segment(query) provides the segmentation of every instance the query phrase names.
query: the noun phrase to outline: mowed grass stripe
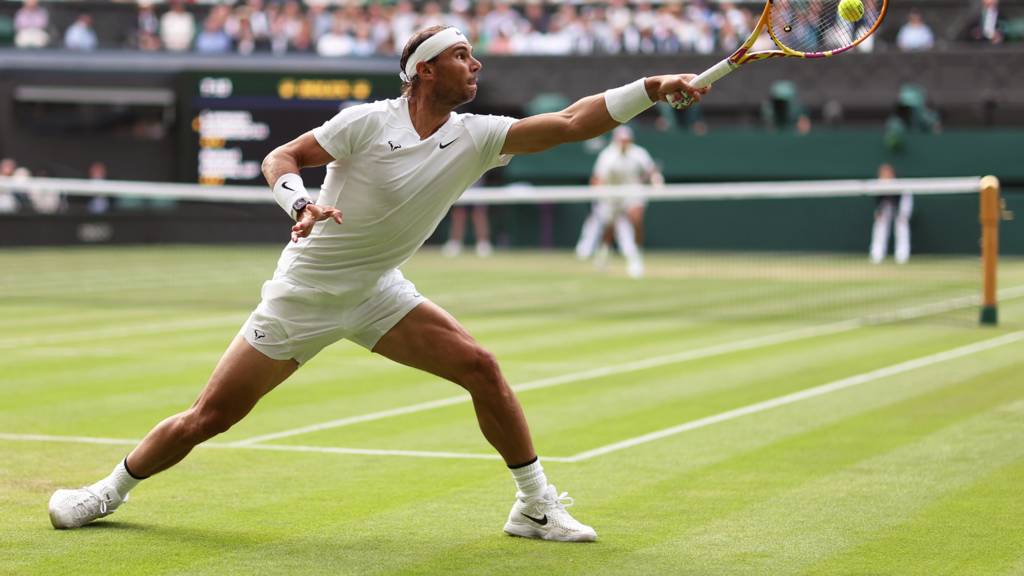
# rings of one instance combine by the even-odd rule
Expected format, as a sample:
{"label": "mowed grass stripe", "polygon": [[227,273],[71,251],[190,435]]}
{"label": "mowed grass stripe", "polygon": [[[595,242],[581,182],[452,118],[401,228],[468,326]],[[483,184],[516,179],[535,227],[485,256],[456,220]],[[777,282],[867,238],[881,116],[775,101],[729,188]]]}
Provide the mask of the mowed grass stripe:
{"label": "mowed grass stripe", "polygon": [[128,325],[110,324],[79,331],[63,331],[35,336],[24,336],[0,339],[0,348],[16,348],[30,346],[40,346],[67,343],[100,342],[151,335],[159,335],[167,333],[216,328],[233,324],[239,325],[247,315],[231,312],[192,318],[142,322]]}
{"label": "mowed grass stripe", "polygon": [[[214,359],[220,353],[213,353],[212,358],[200,367],[194,377],[183,377],[176,381],[162,377],[155,381],[144,372],[136,374],[139,381],[128,378],[128,385],[136,388],[140,382],[147,386],[156,385],[159,380],[163,385],[182,389],[181,393],[177,395],[169,391],[161,396],[151,396],[142,403],[151,409],[138,411],[138,425],[147,425],[169,413],[184,407],[194,398],[202,384]],[[74,388],[76,394],[88,398],[85,404],[73,408],[71,413],[79,416],[61,420],[62,425],[60,429],[41,430],[53,433],[68,433],[69,429],[88,421],[93,414],[101,413],[104,402],[95,395],[96,390],[82,387],[79,374],[72,374],[67,383]],[[227,438],[249,435],[283,426],[293,426],[297,422],[314,415],[301,411],[280,417],[275,414],[271,417],[251,418]],[[326,387],[313,401],[318,404],[321,400],[352,407],[352,412],[357,413],[373,408],[352,399],[336,387]],[[383,403],[388,402],[390,392],[399,389],[389,382],[382,385],[370,385]],[[114,388],[120,393],[111,406],[132,406],[132,397],[123,393],[121,386],[107,385],[109,389]],[[432,395],[436,389],[445,394],[452,387],[447,385],[435,386],[426,385],[425,389]],[[331,375],[330,379],[347,386],[352,383],[336,375]],[[50,411],[55,410],[46,403],[40,403],[40,409]],[[20,421],[32,419],[33,415],[24,413],[24,418],[16,418]],[[223,343],[219,341],[209,349],[222,347]],[[125,377],[117,370],[109,371],[118,376]],[[110,434],[110,429],[102,429],[101,434]],[[284,393],[276,393],[272,398],[279,398]],[[55,408],[67,413],[67,409]]]}
{"label": "mowed grass stripe", "polygon": [[[931,487],[915,487],[912,477],[920,460],[931,461],[921,472],[941,478],[946,458],[959,458],[958,471],[969,474],[978,465],[978,476],[1008,460],[1004,454],[994,461],[979,462],[1007,447],[1007,418],[993,432],[986,423],[1008,403],[1017,402],[1023,395],[1012,379],[1013,366],[1005,366],[981,371],[972,379],[946,379],[940,388],[879,408],[842,416],[840,420],[824,426],[814,426],[759,446],[756,431],[747,429],[749,447],[745,448],[741,442],[712,464],[692,468],[680,461],[681,472],[674,474],[664,467],[635,486],[606,501],[602,514],[610,518],[632,513],[664,529],[647,535],[637,550],[607,569],[612,573],[637,573],[632,568],[644,566],[653,574],[682,564],[697,573],[716,572],[727,566],[730,573],[799,573],[819,551],[847,541],[847,535],[889,523],[879,505],[904,496],[928,499]],[[815,402],[788,408],[787,424],[775,419],[773,434],[782,426],[802,429],[801,414],[816,411]],[[974,454],[969,448],[976,433],[979,441],[997,440],[996,444]],[[726,430],[724,426],[688,440],[711,442]],[[623,538],[630,538],[628,524],[617,528]],[[616,459],[594,460],[612,468]],[[945,438],[960,437],[953,450]],[[642,459],[642,451],[631,453],[630,459]],[[660,494],[660,498],[644,498],[643,494]],[[746,420],[739,427],[750,426],[755,420]]]}
{"label": "mowed grass stripe", "polygon": [[[480,537],[482,532],[501,542],[500,525],[491,516],[503,516],[511,504],[508,474],[501,462],[452,462],[369,460],[362,464],[323,461],[323,455],[281,454],[245,451],[202,451],[193,455],[167,478],[145,484],[133,494],[133,502],[110,521],[124,530],[85,529],[74,544],[83,548],[74,560],[52,547],[31,550],[36,559],[28,573],[53,574],[72,566],[127,566],[126,571],[196,574],[231,573],[251,567],[257,573],[293,571],[304,573],[367,574],[401,560],[420,558],[437,543],[437,532],[410,524],[409,510],[420,508],[422,518],[449,518],[454,506],[468,521],[454,522],[446,538]],[[208,499],[226,485],[235,497]],[[132,555],[119,554],[126,539],[135,543]],[[35,538],[53,536],[51,528],[33,530]],[[401,547],[392,547],[388,542],[394,535],[404,535]],[[486,517],[471,514],[471,510],[487,511]],[[403,486],[411,478],[417,478],[417,485]],[[78,466],[91,461],[77,457]],[[95,547],[113,547],[102,553]]]}
{"label": "mowed grass stripe", "polygon": [[[691,525],[688,513],[676,516],[678,497],[653,490],[631,491],[648,479],[633,466],[611,466],[577,475],[562,467],[549,465],[549,472],[561,487],[574,487],[580,502],[576,510],[601,530],[605,545],[582,551],[569,547],[533,548],[538,544],[505,538],[497,534],[507,503],[503,495],[508,481],[498,471],[465,465],[448,466],[450,477],[440,478],[437,467],[424,463],[413,468],[380,463],[334,465],[320,460],[301,459],[288,466],[271,456],[238,460],[217,454],[195,454],[172,479],[149,483],[135,494],[135,501],[113,521],[144,524],[147,528],[136,536],[130,531],[86,531],[82,537],[83,550],[74,562],[109,564],[110,552],[92,554],[87,548],[103,548],[102,542],[144,538],[133,547],[138,566],[154,565],[191,573],[213,573],[227,566],[262,565],[264,570],[332,569],[335,573],[377,573],[406,570],[465,572],[472,569],[504,574],[522,553],[531,556],[530,564],[539,569],[561,567],[560,573],[616,573],[615,558],[675,527]],[[772,478],[772,470],[758,467],[771,462],[781,471],[792,464],[774,455],[750,462],[751,484],[714,482],[714,477],[699,485],[716,489],[722,501],[730,501]],[[237,495],[260,493],[260,498],[224,499],[200,508],[187,506],[215,486],[228,484]],[[631,563],[625,571],[678,566],[676,556],[685,543],[661,553],[650,562]],[[851,433],[900,440],[900,433],[878,435],[876,423],[891,420],[878,414],[865,418],[864,429]],[[818,439],[821,454],[842,453],[827,441],[831,436],[826,429],[806,435],[808,439]],[[172,534],[186,537],[177,546],[181,554],[171,559],[157,552]],[[437,519],[456,515],[463,519],[442,535],[431,529]],[[70,560],[52,551],[51,561],[36,567],[50,571]],[[266,493],[268,470],[285,489]],[[812,464],[819,461],[799,444],[793,452]],[[399,479],[413,474],[416,484],[408,487]],[[647,515],[648,509],[665,511],[667,518]],[[705,501],[703,493],[690,496],[689,503]],[[482,483],[467,490],[466,479]],[[201,545],[199,541],[208,534],[213,540]],[[319,472],[312,477],[305,471],[313,467]],[[736,477],[734,469],[722,478]],[[619,505],[609,512],[606,504]]]}
{"label": "mowed grass stripe", "polygon": [[[74,410],[88,413],[104,402],[105,393],[114,393],[117,397],[110,406],[131,406],[131,393],[152,396],[153,391],[162,388],[184,388],[180,406],[185,406],[197,392],[231,335],[176,333],[172,336],[163,335],[157,339],[137,341],[124,345],[124,353],[130,360],[114,358],[83,358],[81,362],[62,363],[57,365],[38,366],[36,357],[26,358],[20,362],[6,362],[7,366],[16,369],[20,363],[29,365],[37,374],[30,378],[22,377],[8,381],[10,407],[24,411],[32,404],[48,412],[52,401],[60,399],[65,406],[77,398],[85,400]],[[408,392],[410,387],[426,388],[427,393],[436,395],[436,389],[449,393],[457,389],[446,383],[434,387],[435,378],[368,355],[361,347],[340,347],[350,352],[336,371],[316,362],[270,397],[276,406],[290,405],[295,395],[302,396],[304,403],[318,404],[323,400],[330,400],[354,412],[374,409],[360,396],[359,389],[378,397],[382,406],[393,401],[394,394]],[[174,369],[165,369],[166,357],[161,352],[177,347],[182,358],[174,360]],[[364,358],[356,367],[352,365],[352,353]],[[95,381],[99,386],[82,387],[86,381]],[[65,426],[74,425],[78,422],[61,420]],[[599,331],[587,330],[596,337],[603,334]],[[310,371],[322,366],[326,368],[310,375]],[[352,368],[358,368],[357,376],[352,375]],[[182,348],[183,341],[188,341],[189,347]],[[323,355],[331,356],[336,347]],[[293,425],[297,420],[291,419],[286,424]],[[547,370],[559,370],[556,365]],[[309,397],[311,387],[315,393]]]}
{"label": "mowed grass stripe", "polygon": [[15,334],[27,334],[35,336],[62,330],[87,328],[106,325],[117,322],[139,323],[164,319],[168,314],[157,307],[87,307],[62,305],[49,301],[45,304],[32,304],[20,303],[16,306],[8,304],[0,304],[0,329],[8,336]]}
{"label": "mowed grass stripe", "polygon": [[[876,537],[878,533],[915,515],[937,499],[971,484],[995,470],[1024,457],[1024,446],[1012,432],[1019,429],[1019,424],[997,416],[999,411],[993,411],[893,451],[856,464],[836,473],[805,484],[798,489],[762,504],[745,513],[714,522],[688,541],[681,560],[695,567],[715,565],[734,559],[751,559],[771,555],[770,559],[754,560],[747,573],[795,573],[819,560]],[[719,536],[724,530],[732,535],[729,549],[719,547]]]}
{"label": "mowed grass stripe", "polygon": [[[354,416],[336,421],[300,427],[299,430],[303,430],[316,431],[348,424],[365,422],[369,419],[376,419],[380,416],[393,416],[419,412],[423,409],[440,409],[444,411],[444,416],[431,417],[432,419],[445,418],[454,421],[462,421],[462,411],[456,408],[448,409],[443,407],[456,405],[466,402],[468,398],[451,397],[444,399],[429,401],[420,406],[406,406],[384,411],[380,414]],[[559,404],[560,417],[558,421],[574,421],[570,418],[566,418],[562,410],[570,410],[574,406],[589,406],[585,403],[571,402],[566,404],[564,408]],[[259,437],[263,440],[297,435],[296,430],[283,430],[283,436],[273,434]],[[464,439],[463,442],[470,442],[473,451],[479,448],[474,439]],[[896,342],[892,342],[891,351],[898,351],[899,347]],[[800,367],[800,359],[796,358],[792,364],[796,367]],[[612,426],[617,424],[623,419],[615,417]],[[535,410],[543,410],[543,408],[530,407],[531,412]],[[592,388],[594,384],[589,384],[588,389]],[[351,438],[346,433],[345,438]],[[735,366],[743,366],[741,363]],[[308,434],[305,431],[301,434]]]}
{"label": "mowed grass stripe", "polygon": [[[823,338],[807,346],[793,346],[781,349],[776,357],[765,352],[752,357],[734,359],[754,375],[743,375],[741,371],[733,370],[734,377],[727,376],[729,370],[713,369],[683,380],[689,385],[673,386],[671,380],[654,381],[647,391],[647,381],[634,386],[637,395],[624,395],[608,386],[605,401],[589,400],[588,404],[625,408],[608,412],[598,411],[589,420],[581,417],[576,428],[567,431],[567,437],[587,437],[586,430],[595,427],[607,432],[606,438],[625,437],[626,441],[610,441],[607,445],[586,450],[573,458],[586,459],[649,442],[657,442],[702,426],[715,424],[836,392],[844,388],[885,379],[904,372],[928,367],[932,363],[948,362],[960,353],[970,355],[977,351],[973,344],[951,349],[949,336],[912,340],[905,333],[884,335],[856,334],[860,338],[842,337],[830,341]],[[648,430],[644,435],[629,434],[626,422],[643,420]],[[982,340],[977,345],[1007,345],[1003,341]],[[895,341],[905,346],[893,352]],[[804,355],[817,360],[800,362]],[[1023,332],[1012,341],[1020,342]],[[858,354],[848,354],[852,347]]]}
{"label": "mowed grass stripe", "polygon": [[[761,338],[656,358],[650,358],[630,363],[603,367],[572,374],[559,376],[538,381],[515,384],[512,388],[518,391],[532,390],[562,385],[651,367],[688,361],[711,355],[718,355],[799,338],[804,338],[819,333],[836,330],[836,326],[835,327],[803,329]],[[355,424],[432,410],[467,402],[470,398],[466,394],[426,402],[348,418],[329,421],[293,429],[246,439],[244,443],[256,443],[347,426]],[[846,329],[845,325],[837,329]]]}
{"label": "mowed grass stripe", "polygon": [[[94,405],[103,401],[101,395],[112,392],[120,398],[115,404],[130,404],[128,393],[148,394],[162,387],[185,387],[183,405],[188,403],[201,386],[219,354],[231,336],[219,334],[219,329],[216,333],[177,332],[151,339],[132,338],[130,344],[123,344],[123,357],[90,358],[86,355],[81,361],[39,366],[35,354],[18,361],[8,361],[4,364],[16,374],[22,366],[36,373],[31,377],[16,377],[8,382],[10,406],[25,409],[31,404],[48,411],[51,400],[60,399],[65,404],[79,397]],[[423,388],[436,396],[436,389],[449,393],[457,389],[446,383],[439,386],[423,385],[437,381],[433,377],[368,355],[363,349],[352,346],[341,346],[325,352],[324,357],[332,357],[339,348],[348,352],[335,370],[315,361],[270,398],[275,405],[290,405],[294,395],[303,396],[306,403],[318,404],[323,400],[332,400],[350,411],[373,410],[360,395],[359,389],[378,396],[383,406],[393,401],[394,394],[408,392],[410,387]],[[181,358],[174,360],[172,369],[165,369],[165,350],[177,350]],[[587,329],[582,331],[595,339],[604,337],[604,332]],[[560,373],[561,366],[542,366],[549,373]],[[82,382],[95,380],[99,387],[83,387]],[[576,364],[590,362],[589,357],[576,358]],[[601,349],[600,342],[590,342],[590,348]],[[353,367],[354,356],[363,359]],[[179,381],[170,380],[170,375],[178,375]],[[624,353],[629,356],[630,348],[623,348]],[[89,411],[88,405],[82,405],[81,410]],[[608,337],[618,337],[613,331]],[[308,397],[313,387],[313,398]],[[187,366],[190,372],[181,372]],[[353,377],[353,368],[359,369]]]}
{"label": "mowed grass stripe", "polygon": [[[728,354],[691,355],[691,362],[638,362],[632,371],[595,371],[594,377],[565,382],[569,386],[539,387],[536,391],[520,395],[531,421],[534,434],[545,443],[546,453],[566,456],[666,428],[800,392],[831,382],[946,350],[960,342],[943,333],[871,330],[820,336],[812,340],[775,342],[775,346],[730,349]],[[247,442],[274,441],[289,437],[288,443],[388,447],[415,446],[422,449],[457,446],[458,450],[476,452],[487,448],[478,437],[464,434],[473,425],[473,412],[457,405],[456,396],[444,403],[425,404],[309,426],[253,438]],[[401,418],[402,426],[388,422],[388,418]],[[973,341],[957,333],[961,343]]]}
{"label": "mowed grass stripe", "polygon": [[[443,400],[429,403],[429,407],[441,407],[453,404],[458,404],[459,402],[453,398],[454,399]],[[580,355],[580,347],[574,347],[573,355],[578,356]],[[639,341],[633,341],[633,347],[641,345]],[[399,413],[406,413],[406,409],[398,409]],[[924,310],[924,312],[930,312],[930,310]],[[515,378],[511,381],[515,382]]]}
{"label": "mowed grass stripe", "polygon": [[[863,544],[820,562],[808,569],[806,574],[861,574],[871,570],[905,574],[958,576],[963,574],[982,575],[1018,574],[1024,558],[1021,548],[1020,521],[1024,514],[1024,499],[1019,497],[1021,480],[1024,476],[1024,460],[1019,460],[1001,467],[973,483],[947,494],[905,522],[888,527]],[[1017,433],[1024,436],[1024,429],[1018,429]]]}
{"label": "mowed grass stripe", "polygon": [[[687,333],[695,336],[692,342],[682,341],[675,345],[672,340],[646,330],[594,330],[586,324],[579,328],[570,323],[560,324],[557,331],[551,331],[551,343],[533,338],[526,340],[526,344],[516,348],[521,354],[509,355],[509,346],[503,344],[503,338],[493,337],[484,342],[493,350],[499,353],[509,380],[515,384],[520,383],[526,378],[545,378],[546,374],[578,370],[577,366],[591,361],[585,351],[594,349],[593,358],[603,364],[611,358],[624,361],[639,355],[663,354],[674,348],[683,349],[700,346],[710,337],[724,343],[729,338],[750,336],[731,324],[720,324],[709,327],[689,323]],[[309,404],[318,404],[322,400],[330,402],[330,398],[324,398],[310,388],[321,383],[320,377],[304,377],[313,366],[323,371],[326,362],[332,361],[330,348],[317,359],[297,377],[266,401],[273,404],[297,405],[293,400],[284,397],[312,393]],[[359,413],[351,408],[353,399],[347,393],[342,397],[335,396],[331,409],[337,406],[342,412]],[[351,380],[343,377],[350,372],[338,362],[338,371],[328,378],[341,382],[350,391]],[[387,395],[380,388],[397,383],[378,381],[373,393]],[[659,349],[645,349],[640,337],[657,343]],[[671,323],[666,323],[664,335],[677,337]],[[424,375],[408,370],[409,377],[422,380]],[[522,376],[517,361],[521,356],[523,368],[530,371]],[[550,364],[545,358],[553,359],[559,364]],[[757,330],[765,330],[771,327],[759,326]],[[608,350],[615,350],[610,356]]]}
{"label": "mowed grass stripe", "polygon": [[[675,573],[682,564],[678,563],[679,550],[686,547],[685,541],[677,547],[660,551],[656,559],[618,564],[614,561],[631,548],[642,546],[666,531],[692,524],[686,515],[662,515],[656,523],[645,512],[650,508],[664,510],[675,506],[678,492],[634,491],[635,484],[645,478],[634,466],[615,466],[587,473],[588,465],[581,467],[582,476],[556,464],[548,466],[550,475],[560,486],[573,488],[580,504],[573,510],[597,526],[602,535],[603,545],[583,551],[569,547],[552,549],[539,547],[537,543],[493,537],[505,509],[484,512],[486,518],[466,519],[466,523],[475,523],[480,530],[475,534],[456,531],[457,536],[438,539],[420,555],[401,554],[377,566],[371,573],[449,573],[460,574],[483,573],[507,573],[517,568],[513,565],[522,554],[529,555],[532,569],[564,574],[625,573],[647,574],[657,573],[660,566],[667,573]],[[408,512],[415,518],[436,518],[450,502],[424,502],[414,506]],[[315,546],[312,542],[292,542],[279,548],[277,553],[299,556],[301,550]],[[721,492],[731,490],[734,497],[748,488],[746,483],[717,483],[708,484]],[[822,465],[810,453],[805,461],[817,463],[825,475],[829,470],[840,469],[833,458],[831,468]],[[891,446],[912,442],[913,438],[895,435]],[[478,505],[474,490],[469,496],[470,505],[487,509],[486,499]],[[603,504],[616,503],[616,510],[609,515]],[[421,535],[414,534],[411,546],[420,541]],[[827,454],[831,447],[821,445],[821,451]],[[728,541],[730,534],[722,534],[723,540]],[[595,491],[603,496],[592,498]],[[690,504],[699,497],[688,498]],[[776,462],[776,467],[781,468],[783,463]],[[870,457],[870,451],[860,456]]]}
{"label": "mowed grass stripe", "polygon": [[[110,373],[108,362],[94,364],[93,368],[77,366],[63,373],[68,377],[64,378],[54,375],[33,378],[34,382],[19,381],[15,394],[31,394],[32,390],[45,383],[51,385],[63,380],[66,384],[76,390],[81,390],[81,383],[83,379],[93,376],[92,370],[97,369],[102,372],[95,377],[101,378],[105,377],[104,372]],[[194,377],[184,378],[181,382],[187,386],[189,391],[188,395],[189,399],[205,379],[209,369],[206,365],[212,366],[213,362],[226,341],[219,337],[215,336],[210,341],[214,343],[207,350],[200,348],[199,352],[204,352],[204,358],[200,361],[201,367]],[[175,341],[192,337],[187,335],[163,336],[159,339],[151,341],[145,340],[141,343],[133,341],[131,345],[125,347],[126,353],[143,353],[147,351],[147,343],[151,342],[159,350],[172,348]],[[330,375],[328,379],[348,387],[352,384],[351,379],[341,378],[336,373]],[[147,370],[131,366],[130,370],[139,372],[140,381],[145,382],[147,378]],[[587,361],[586,357],[575,352],[570,356],[579,358],[580,363]],[[299,382],[290,382],[288,387],[281,388],[283,390],[292,389],[298,386]],[[62,364],[50,364],[45,367],[53,369],[66,367]],[[353,405],[343,395],[341,399],[347,405]],[[193,352],[187,356],[188,361],[194,362]],[[383,362],[376,365],[391,367],[389,363]],[[29,358],[26,362],[35,363],[36,358]],[[537,360],[529,364],[533,366],[542,363]],[[331,395],[336,396],[338,391],[332,388]],[[628,353],[630,349],[626,347],[618,348]],[[360,402],[355,402],[356,410],[359,410]],[[342,367],[343,373],[348,373],[347,367]],[[152,360],[158,360],[160,356],[154,356]],[[577,343],[573,343],[573,348],[578,348]],[[548,366],[549,370],[559,368]],[[693,330],[700,330],[699,326]],[[304,379],[296,378],[301,382]],[[33,386],[24,386],[31,383]],[[94,400],[94,394],[90,394]],[[366,370],[365,365],[362,370]]]}
{"label": "mowed grass stripe", "polygon": [[[944,512],[929,520],[934,512],[1013,467],[980,469],[973,481],[953,487],[876,530],[874,505],[888,501],[866,489],[855,496],[844,492],[849,476],[881,474],[880,488],[908,472],[902,458],[883,458],[989,410],[1018,415],[1020,352],[1006,348],[783,407],[584,462],[545,465],[554,484],[577,497],[573,512],[598,528],[602,539],[597,546],[560,546],[503,537],[499,532],[512,498],[512,485],[501,462],[442,461],[232,450],[197,451],[180,466],[141,485],[131,503],[98,528],[63,534],[50,530],[44,511],[46,498],[56,487],[82,485],[106,474],[126,447],[5,443],[0,478],[0,509],[7,519],[0,535],[5,547],[0,573],[165,573],[500,574],[543,571],[559,574],[677,573],[694,565],[685,557],[692,538],[710,552],[699,573],[752,573],[768,565],[787,571],[786,549],[750,549],[744,517],[769,528],[763,532],[773,539],[803,538],[800,527],[776,527],[800,520],[810,528],[836,522],[820,549],[813,533],[808,562],[792,567],[815,574],[831,566],[857,573],[921,572],[970,555],[944,554],[943,545],[972,544],[997,560],[1011,555],[999,540],[967,539],[986,532],[969,513],[947,528]],[[630,283],[621,278],[599,278],[584,266],[562,266],[569,254],[514,257],[482,262],[470,257],[451,264],[429,253],[412,278],[430,296],[464,279],[477,281],[471,290],[530,282],[538,286],[520,294],[543,296],[544,282],[591,280],[637,300],[644,326],[659,326],[658,305],[643,300],[648,282]],[[286,412],[291,425],[316,412],[316,401],[347,400],[353,382],[387,406],[407,404],[408,389],[438,396],[451,394],[451,385],[383,372],[366,352],[344,344],[304,371],[303,378],[321,379],[254,416],[271,420]],[[189,382],[176,387],[181,399],[163,398],[136,411],[130,404],[145,401],[146,378],[120,377],[139,398],[126,398],[90,375],[77,386],[87,393],[84,404],[50,411],[40,402],[23,421],[26,431],[72,418],[77,434],[138,435],[170,412],[155,405],[187,405],[202,382]],[[577,409],[602,410],[601,394],[631,389],[623,383],[596,381],[584,386],[525,393],[530,419],[547,410],[535,428],[541,454],[554,454],[546,424]],[[651,257],[654,294],[674,282],[692,286],[694,274],[720,278],[703,285],[724,287],[723,276],[791,279],[799,267],[758,272],[749,262],[730,270],[686,270],[686,262],[659,264]],[[943,316],[901,324],[890,347],[914,354],[928,342],[958,333],[993,336],[960,317]],[[135,338],[174,372],[188,358],[180,373],[204,380],[213,363],[192,362],[192,355],[215,355],[204,342],[216,340],[216,331],[201,330],[197,344],[178,341],[163,350],[148,337]],[[578,317],[583,325],[623,330],[630,314],[629,302],[608,301],[591,317],[583,307],[571,308],[558,319]],[[738,331],[771,329],[776,325],[726,308],[707,312],[697,320],[719,328],[716,339]],[[917,257],[910,267],[884,266],[870,272],[879,282],[932,282],[944,271]],[[162,306],[172,315],[227,302],[243,315],[251,308],[238,294],[211,296],[192,307],[189,295],[170,292]],[[461,319],[523,327],[519,318],[536,319],[525,308],[492,315],[483,300],[476,315],[453,310]],[[898,564],[883,558],[886,543],[903,526],[910,526],[921,543],[901,549]],[[1015,510],[1007,495],[987,489],[976,520],[989,523],[996,509]],[[807,315],[795,308],[778,323],[797,326],[841,310],[844,296]],[[836,267],[836,280],[806,285],[810,292],[832,286],[858,297],[844,282],[863,271]],[[573,355],[585,361],[617,353],[598,338]],[[819,349],[787,357],[795,370],[816,371]],[[446,427],[478,439],[471,411],[462,405],[458,421]],[[789,508],[777,505],[820,482],[822,486],[808,492],[820,505]],[[530,351],[506,360],[508,370],[530,374]],[[1024,309],[1011,303],[1000,308],[1005,326],[1014,327]],[[651,369],[651,387],[670,386],[674,372]],[[551,370],[566,363],[537,349],[538,363]],[[529,329],[498,344],[528,348]],[[635,431],[651,424],[642,413],[627,418]],[[971,458],[972,451],[939,451],[933,457]],[[829,514],[833,494],[845,508],[842,519]],[[659,344],[640,335],[636,350],[658,350]],[[76,358],[66,370],[89,370],[88,360]],[[172,388],[170,375],[155,373],[153,382]],[[1017,273],[1008,265],[1000,276],[1005,287]],[[847,563],[864,545],[869,547],[860,564]],[[418,426],[418,417],[392,421],[391,425]],[[160,258],[160,252],[141,250],[133,258]],[[0,420],[23,411],[4,405]],[[836,355],[835,364],[848,364],[854,353]],[[90,389],[96,400],[113,397],[110,407],[87,398]],[[1005,562],[966,564],[968,568],[1006,565]],[[579,434],[601,436],[601,424]],[[730,367],[742,383],[743,363]],[[787,298],[810,293],[786,288]],[[876,306],[864,300],[856,309],[869,310]],[[860,339],[845,342],[848,348],[860,347]],[[700,340],[687,329],[685,339]],[[61,385],[73,389],[70,376]]]}

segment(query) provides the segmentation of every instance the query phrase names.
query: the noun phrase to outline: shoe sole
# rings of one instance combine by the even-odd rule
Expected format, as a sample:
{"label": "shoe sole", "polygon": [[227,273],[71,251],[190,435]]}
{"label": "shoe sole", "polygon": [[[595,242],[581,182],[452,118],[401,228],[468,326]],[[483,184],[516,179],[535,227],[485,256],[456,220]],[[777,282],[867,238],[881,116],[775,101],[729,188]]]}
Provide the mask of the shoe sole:
{"label": "shoe sole", "polygon": [[530,525],[514,523],[508,522],[504,528],[504,532],[512,536],[534,539],[539,539],[551,541],[576,542],[594,542],[596,538],[585,537],[577,538],[558,538],[550,537],[551,533]]}

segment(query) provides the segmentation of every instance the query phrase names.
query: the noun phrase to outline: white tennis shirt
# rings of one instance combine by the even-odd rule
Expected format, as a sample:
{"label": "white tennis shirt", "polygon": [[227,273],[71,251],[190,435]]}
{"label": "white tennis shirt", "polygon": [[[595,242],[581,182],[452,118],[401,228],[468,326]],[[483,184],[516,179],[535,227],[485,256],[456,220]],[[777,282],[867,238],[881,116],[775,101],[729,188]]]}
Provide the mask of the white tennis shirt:
{"label": "white tennis shirt", "polygon": [[516,119],[510,117],[451,113],[447,122],[432,135],[422,140],[412,125],[406,97],[348,107],[312,132],[317,141],[334,159],[329,165],[316,203],[339,208],[344,217],[341,225],[329,220],[317,223],[309,237],[288,245],[280,257],[275,277],[284,277],[329,293],[339,294],[373,288],[380,277],[408,260],[431,235],[455,200],[489,169],[507,164],[512,156],[499,154],[508,131]]}
{"label": "white tennis shirt", "polygon": [[657,168],[648,151],[632,143],[623,154],[620,144],[614,142],[600,152],[594,168],[594,175],[607,185],[621,185],[638,184],[645,181],[648,173]]}

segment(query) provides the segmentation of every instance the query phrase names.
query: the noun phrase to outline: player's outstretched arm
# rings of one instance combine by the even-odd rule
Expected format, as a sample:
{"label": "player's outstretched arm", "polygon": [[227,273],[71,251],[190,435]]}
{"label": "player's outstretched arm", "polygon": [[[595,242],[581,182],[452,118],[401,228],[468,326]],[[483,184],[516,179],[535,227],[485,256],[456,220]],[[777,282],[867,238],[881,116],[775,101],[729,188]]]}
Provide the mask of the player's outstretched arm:
{"label": "player's outstretched arm", "polygon": [[310,196],[306,190],[298,173],[301,168],[322,166],[334,159],[317,141],[310,131],[294,140],[273,150],[262,162],[262,172],[274,192],[275,200],[297,223],[292,227],[291,236],[293,243],[310,234],[316,222],[331,219],[340,224],[342,220],[342,215],[338,208],[313,204]]}
{"label": "player's outstretched arm", "polygon": [[664,186],[665,181],[663,176],[661,172],[656,167],[648,173],[648,178],[650,183],[653,187],[658,188]]}
{"label": "player's outstretched arm", "polygon": [[542,151],[564,143],[580,141],[598,136],[629,120],[658,101],[665,101],[669,95],[681,100],[683,93],[690,95],[696,103],[708,88],[693,88],[689,83],[697,76],[690,74],[679,74],[650,77],[595,95],[584,97],[560,112],[536,115],[518,121],[509,129],[501,154],[524,154]]}

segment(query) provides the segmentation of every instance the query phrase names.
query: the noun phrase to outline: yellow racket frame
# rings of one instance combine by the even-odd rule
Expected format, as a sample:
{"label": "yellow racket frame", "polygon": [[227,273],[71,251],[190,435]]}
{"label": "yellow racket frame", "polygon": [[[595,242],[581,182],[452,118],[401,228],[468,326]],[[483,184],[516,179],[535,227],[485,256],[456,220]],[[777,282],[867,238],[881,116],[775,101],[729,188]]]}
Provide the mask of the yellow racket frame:
{"label": "yellow racket frame", "polygon": [[[818,58],[830,57],[849,50],[861,43],[878,29],[887,12],[888,0],[882,0],[878,16],[870,29],[849,45],[837,49],[819,52],[803,52],[791,49],[783,43],[773,29],[771,22],[771,12],[775,0],[768,0],[752,32],[739,48],[727,58],[719,62],[696,77],[691,85],[697,88],[709,86],[720,79],[748,62],[777,57]],[[766,30],[779,50],[770,50],[750,51],[760,34]],[[684,93],[684,98],[680,100],[668,99],[675,108],[684,108],[692,104],[692,99]]]}

